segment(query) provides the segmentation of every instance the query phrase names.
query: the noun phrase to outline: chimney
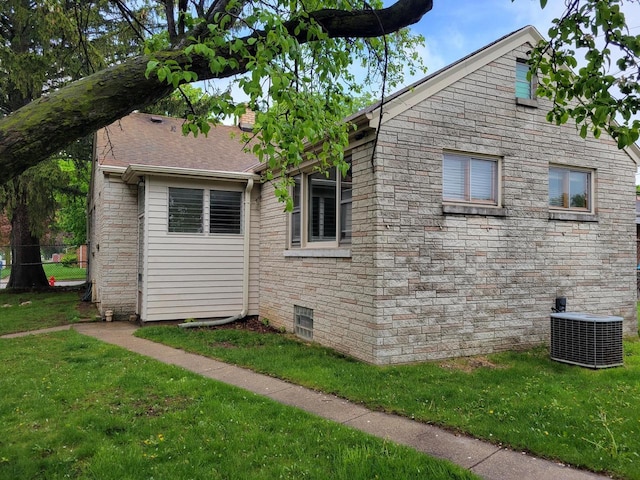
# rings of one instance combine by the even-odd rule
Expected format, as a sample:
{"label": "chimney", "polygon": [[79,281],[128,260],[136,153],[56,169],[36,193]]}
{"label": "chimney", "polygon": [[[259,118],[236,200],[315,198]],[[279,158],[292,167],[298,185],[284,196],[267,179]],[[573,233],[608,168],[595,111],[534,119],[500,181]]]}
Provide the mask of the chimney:
{"label": "chimney", "polygon": [[241,130],[246,131],[252,131],[255,123],[255,112],[249,108],[248,104],[246,107],[245,113],[240,116],[238,122],[238,126]]}

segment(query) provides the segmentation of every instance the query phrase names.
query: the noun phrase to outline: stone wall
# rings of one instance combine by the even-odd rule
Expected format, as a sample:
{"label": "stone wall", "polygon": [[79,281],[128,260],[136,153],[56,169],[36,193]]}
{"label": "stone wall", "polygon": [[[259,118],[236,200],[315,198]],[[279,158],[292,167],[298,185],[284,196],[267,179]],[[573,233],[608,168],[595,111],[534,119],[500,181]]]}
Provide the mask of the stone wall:
{"label": "stone wall", "polygon": [[[260,269],[261,314],[275,324],[293,330],[293,305],[314,309],[314,340],[374,364],[394,364],[487,353],[548,343],[549,316],[556,297],[567,297],[569,310],[625,317],[624,334],[637,335],[635,282],[634,185],[635,163],[609,139],[579,138],[574,125],[554,126],[544,120],[550,105],[539,99],[538,107],[516,105],[514,86],[516,57],[524,57],[530,47],[526,45],[479,69],[382,125],[374,163],[366,145],[356,150],[353,157],[354,235],[350,258],[285,257],[287,218],[268,184],[263,188]],[[463,153],[491,155],[501,160],[501,208],[498,214],[454,208],[444,214],[442,198],[442,158],[446,150]],[[551,219],[548,204],[548,164],[594,168],[595,218]]]}
{"label": "stone wall", "polygon": [[[513,88],[516,57],[524,57],[528,47],[523,47],[477,71],[384,124],[376,157],[377,181],[385,190],[379,198],[374,230],[379,231],[376,267],[381,274],[381,293],[375,297],[376,320],[383,342],[376,350],[376,363],[400,363],[490,352],[547,343],[549,331],[549,314],[557,296],[567,297],[569,310],[625,317],[625,334],[637,334],[634,280],[634,185],[635,163],[608,138],[581,140],[574,125],[556,126],[544,121],[550,105],[540,100],[537,108],[516,105]],[[502,213],[496,215],[443,213],[442,190],[442,160],[444,151],[492,155],[502,159]],[[595,201],[597,221],[551,220],[548,205],[548,164],[595,168]]]}
{"label": "stone wall", "polygon": [[369,362],[375,362],[374,352],[379,341],[376,325],[372,320],[376,314],[373,304],[374,295],[373,278],[376,274],[373,265],[376,247],[373,234],[370,229],[375,191],[371,161],[371,148],[352,151],[353,181],[353,235],[350,258],[331,257],[331,250],[311,252],[308,256],[292,257],[286,256],[287,236],[287,216],[283,211],[283,205],[276,200],[273,188],[269,183],[263,185],[262,193],[260,273],[260,315],[276,326],[284,327],[289,331],[294,331],[294,305],[312,309],[314,313],[314,341]]}
{"label": "stone wall", "polygon": [[113,310],[115,320],[128,319],[136,310],[137,288],[137,187],[124,184],[118,177],[105,174],[99,168],[94,174],[91,213],[94,234],[90,237],[90,277],[93,283],[93,299],[102,315],[107,310]]}

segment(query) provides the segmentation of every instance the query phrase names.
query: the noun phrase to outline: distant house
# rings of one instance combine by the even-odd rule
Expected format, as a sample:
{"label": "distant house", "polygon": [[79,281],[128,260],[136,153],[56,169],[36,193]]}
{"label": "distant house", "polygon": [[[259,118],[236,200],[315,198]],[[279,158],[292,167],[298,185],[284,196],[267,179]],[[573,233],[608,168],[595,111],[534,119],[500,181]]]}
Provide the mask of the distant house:
{"label": "distant house", "polygon": [[523,28],[393,95],[381,108],[376,104],[348,119],[357,126],[345,155],[352,165],[348,175],[316,175],[309,164],[295,172],[294,211],[284,214],[270,183],[258,184],[260,168],[228,135],[235,127],[216,127],[207,138],[182,138],[178,120],[134,114],[98,133],[91,199],[91,275],[95,299],[101,310],[112,309],[121,317],[136,313],[142,322],[231,316],[241,314],[258,315],[301,336],[374,364],[394,364],[500,351],[548,342],[550,312],[556,297],[567,297],[569,310],[623,316],[626,335],[637,335],[632,189],[640,151],[634,146],[620,152],[611,138],[581,139],[572,125],[552,126],[544,120],[550,104],[534,97],[526,72],[526,54],[541,37],[533,27]]}

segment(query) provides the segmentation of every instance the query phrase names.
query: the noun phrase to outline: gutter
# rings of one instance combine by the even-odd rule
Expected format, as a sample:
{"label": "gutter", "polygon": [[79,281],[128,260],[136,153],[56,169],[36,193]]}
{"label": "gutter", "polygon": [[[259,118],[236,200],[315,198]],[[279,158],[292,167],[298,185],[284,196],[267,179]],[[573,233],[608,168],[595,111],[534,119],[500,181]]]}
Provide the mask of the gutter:
{"label": "gutter", "polygon": [[131,164],[125,169],[120,170],[123,182],[131,184],[137,183],[138,177],[142,175],[179,177],[183,178],[206,179],[211,179],[223,181],[233,181],[255,179],[260,178],[252,173],[209,170],[178,167],[173,167],[150,165]]}
{"label": "gutter", "polygon": [[242,310],[236,315],[223,319],[207,321],[188,322],[177,325],[181,328],[192,328],[214,326],[224,325],[246,317],[248,312],[249,298],[250,237],[251,233],[250,225],[251,211],[251,194],[254,183],[253,175],[247,179],[244,197],[244,222],[243,257],[243,287]]}

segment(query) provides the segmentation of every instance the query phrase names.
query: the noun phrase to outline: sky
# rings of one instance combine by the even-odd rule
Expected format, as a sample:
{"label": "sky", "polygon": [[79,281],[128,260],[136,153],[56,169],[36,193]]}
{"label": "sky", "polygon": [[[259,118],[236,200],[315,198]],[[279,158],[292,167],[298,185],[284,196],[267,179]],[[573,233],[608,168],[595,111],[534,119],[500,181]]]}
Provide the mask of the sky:
{"label": "sky", "polygon": [[[540,0],[434,0],[434,7],[416,24],[411,27],[413,32],[422,34],[425,38],[425,45],[421,52],[424,62],[428,69],[427,75],[491,43],[497,39],[527,25],[533,25],[546,39],[553,19],[561,17],[565,9],[565,0],[549,0],[544,10],[540,6]],[[640,2],[636,0],[625,0],[622,6],[631,34],[640,35]],[[640,184],[640,168],[636,178],[636,184]],[[419,79],[407,77],[407,83]]]}
{"label": "sky", "polygon": [[[542,9],[538,0],[434,0],[434,7],[419,22],[410,27],[413,32],[421,34],[425,37],[425,45],[419,50],[427,69],[426,76],[512,32],[528,25],[536,27],[543,37],[548,37],[547,31],[552,25],[552,19],[561,17],[565,9],[565,0],[548,0],[546,7]],[[628,25],[632,34],[640,34],[640,0],[623,0],[622,8],[625,13]],[[425,75],[423,72],[414,77],[406,75],[405,84],[409,84]],[[238,90],[234,89],[234,96],[237,101],[241,100]],[[385,6],[392,4],[396,0],[384,0]],[[640,173],[636,178],[636,183],[640,185]]]}

